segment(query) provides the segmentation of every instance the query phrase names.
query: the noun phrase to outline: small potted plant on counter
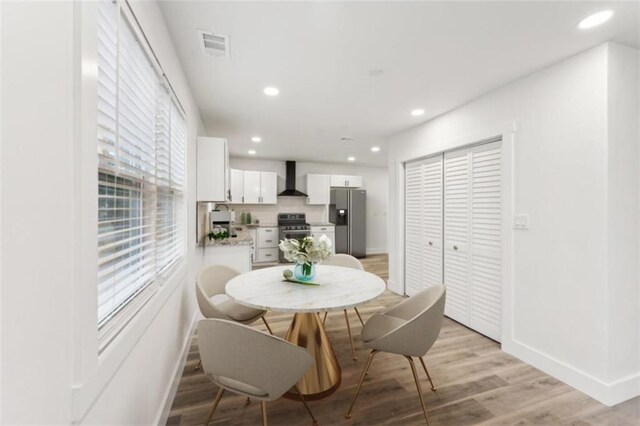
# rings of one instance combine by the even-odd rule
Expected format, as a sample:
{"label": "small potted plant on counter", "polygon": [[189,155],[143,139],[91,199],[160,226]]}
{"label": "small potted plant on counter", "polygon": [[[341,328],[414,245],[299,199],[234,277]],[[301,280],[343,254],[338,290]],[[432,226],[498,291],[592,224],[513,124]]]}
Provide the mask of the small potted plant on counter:
{"label": "small potted plant on counter", "polygon": [[210,241],[213,240],[221,240],[229,237],[229,235],[228,231],[224,228],[220,226],[217,226],[211,230],[212,231],[208,233],[208,237]]}

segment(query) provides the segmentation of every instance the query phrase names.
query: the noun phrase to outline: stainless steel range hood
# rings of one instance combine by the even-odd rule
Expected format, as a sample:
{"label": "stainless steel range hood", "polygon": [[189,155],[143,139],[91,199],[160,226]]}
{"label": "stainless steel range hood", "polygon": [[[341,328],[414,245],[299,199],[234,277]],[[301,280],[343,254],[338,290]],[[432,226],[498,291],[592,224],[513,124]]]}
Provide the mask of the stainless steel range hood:
{"label": "stainless steel range hood", "polygon": [[290,196],[307,197],[307,194],[297,190],[296,187],[296,161],[286,161],[285,190],[281,192],[278,196]]}

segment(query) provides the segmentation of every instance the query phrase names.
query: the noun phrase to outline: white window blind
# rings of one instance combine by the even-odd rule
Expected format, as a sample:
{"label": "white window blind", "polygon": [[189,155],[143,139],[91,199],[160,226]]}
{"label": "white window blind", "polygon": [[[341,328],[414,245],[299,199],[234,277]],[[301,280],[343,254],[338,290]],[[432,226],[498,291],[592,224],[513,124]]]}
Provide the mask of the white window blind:
{"label": "white window blind", "polygon": [[132,22],[116,2],[106,0],[100,2],[98,21],[98,144],[98,321],[100,349],[104,348],[118,332],[153,295],[163,277],[171,272],[171,266],[184,256],[184,189],[186,130],[185,119],[173,98],[163,77],[157,70]]}

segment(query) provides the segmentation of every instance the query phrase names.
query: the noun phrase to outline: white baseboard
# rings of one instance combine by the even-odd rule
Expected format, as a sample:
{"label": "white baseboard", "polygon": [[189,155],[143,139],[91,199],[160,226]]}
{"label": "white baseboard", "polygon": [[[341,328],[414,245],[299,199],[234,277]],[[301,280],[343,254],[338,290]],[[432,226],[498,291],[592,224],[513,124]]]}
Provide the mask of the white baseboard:
{"label": "white baseboard", "polygon": [[387,254],[387,249],[385,248],[366,248],[366,255],[385,254]]}
{"label": "white baseboard", "polygon": [[183,343],[182,351],[181,355],[177,361],[172,379],[166,388],[164,402],[158,413],[154,424],[159,425],[165,425],[167,422],[173,401],[176,395],[189,352],[191,340],[196,319],[199,314],[198,310],[195,311],[190,323],[189,329]]}
{"label": "white baseboard", "polygon": [[404,295],[404,290],[403,288],[399,288],[394,280],[388,279],[387,282],[387,289],[399,295],[405,296]]}
{"label": "white baseboard", "polygon": [[519,342],[505,339],[502,343],[502,350],[533,366],[608,406],[613,406],[640,395],[640,372],[612,382],[607,383],[550,356]]}

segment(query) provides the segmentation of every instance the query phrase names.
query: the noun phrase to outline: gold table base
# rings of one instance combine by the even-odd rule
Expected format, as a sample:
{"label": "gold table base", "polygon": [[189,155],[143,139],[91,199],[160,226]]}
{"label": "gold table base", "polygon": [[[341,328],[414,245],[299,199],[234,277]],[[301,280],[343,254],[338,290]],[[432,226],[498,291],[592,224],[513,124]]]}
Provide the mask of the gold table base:
{"label": "gold table base", "polygon": [[[296,313],[286,335],[285,340],[304,348],[313,356],[315,361],[307,372],[297,384],[300,391],[306,400],[315,400],[325,398],[337,390],[341,382],[341,369],[323,325],[317,313]],[[300,399],[296,392],[290,392],[283,395],[287,398],[298,400]]]}

